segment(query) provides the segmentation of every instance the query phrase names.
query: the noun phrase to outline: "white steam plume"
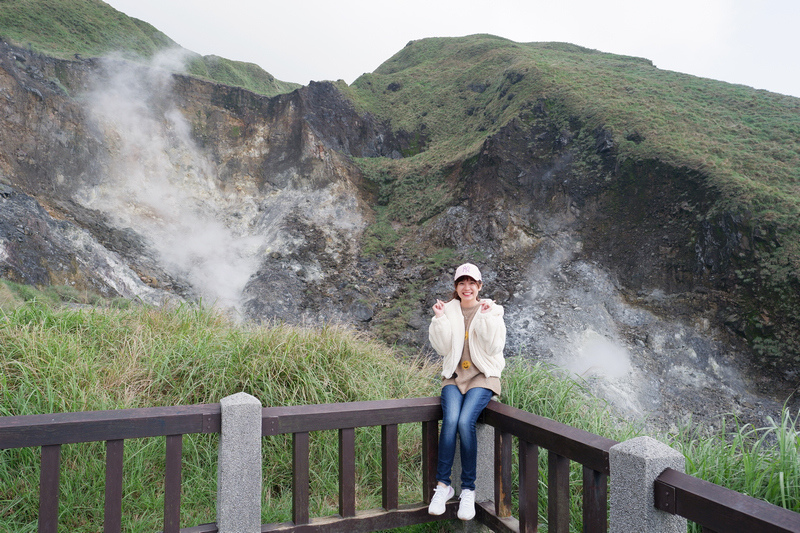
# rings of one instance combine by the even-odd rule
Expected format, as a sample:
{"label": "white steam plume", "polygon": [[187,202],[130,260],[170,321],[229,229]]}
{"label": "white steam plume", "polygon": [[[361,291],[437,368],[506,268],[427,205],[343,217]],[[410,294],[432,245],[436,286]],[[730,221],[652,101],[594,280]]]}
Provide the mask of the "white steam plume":
{"label": "white steam plume", "polygon": [[86,206],[105,212],[117,226],[131,228],[147,239],[171,274],[190,283],[205,301],[226,307],[236,307],[246,283],[258,265],[258,254],[263,245],[263,239],[247,232],[247,228],[234,229],[231,214],[247,207],[248,198],[227,198],[218,188],[215,167],[200,151],[191,138],[191,127],[171,99],[171,72],[182,59],[179,52],[169,52],[155,57],[152,68],[145,68],[120,61],[106,61],[107,76],[87,95],[86,104],[90,119],[103,133],[110,156],[110,165],[100,177],[100,183],[81,192],[77,200]]}

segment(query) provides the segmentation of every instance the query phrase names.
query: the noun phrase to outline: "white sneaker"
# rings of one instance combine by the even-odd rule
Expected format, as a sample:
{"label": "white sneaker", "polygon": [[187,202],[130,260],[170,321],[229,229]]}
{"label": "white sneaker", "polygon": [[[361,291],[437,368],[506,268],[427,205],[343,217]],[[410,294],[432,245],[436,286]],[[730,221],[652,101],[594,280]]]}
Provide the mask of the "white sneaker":
{"label": "white sneaker", "polygon": [[445,503],[454,496],[455,492],[452,486],[447,486],[437,485],[435,491],[428,509],[429,514],[438,516],[443,514],[445,511]]}
{"label": "white sneaker", "polygon": [[475,490],[463,489],[460,495],[460,503],[457,515],[460,520],[470,520],[474,518],[475,514]]}

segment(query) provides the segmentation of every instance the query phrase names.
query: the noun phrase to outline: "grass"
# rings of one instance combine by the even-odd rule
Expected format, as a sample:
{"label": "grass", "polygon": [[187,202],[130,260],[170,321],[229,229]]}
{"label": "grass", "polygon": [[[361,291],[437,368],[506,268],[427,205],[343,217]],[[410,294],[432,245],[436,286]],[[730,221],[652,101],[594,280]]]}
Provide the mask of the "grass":
{"label": "grass", "polygon": [[87,290],[81,290],[69,285],[52,285],[40,287],[18,283],[5,279],[0,279],[0,311],[13,309],[27,302],[38,302],[50,306],[58,306],[62,304],[74,304],[88,306],[124,308],[131,307],[131,300],[120,298],[106,299],[98,293]]}
{"label": "grass", "polygon": [[353,160],[362,171],[371,189],[376,191],[376,204],[384,219],[401,223],[406,226],[414,226],[422,224],[446,208],[452,201],[455,192],[446,184],[446,174],[443,169],[421,168],[414,164],[409,165],[407,160],[386,160],[378,158],[357,158]]}
{"label": "grass", "polygon": [[150,57],[160,50],[178,45],[164,34],[145,22],[129,17],[98,0],[4,0],[0,12],[0,34],[24,47],[61,57],[69,57],[74,54],[96,56],[113,51],[127,52],[135,56]]}
{"label": "grass", "polygon": [[[0,12],[0,36],[19,46],[57,58],[72,59],[74,55],[86,57],[96,57],[110,54],[119,55],[129,60],[140,62],[146,62],[160,52],[180,47],[177,43],[148,23],[128,16],[99,0],[2,0]],[[225,84],[243,87],[257,93],[269,96],[290,92],[301,85],[277,80],[257,65],[218,57],[188,53],[187,70],[192,75]]]}
{"label": "grass", "polygon": [[191,75],[227,85],[241,87],[256,93],[271,96],[288,93],[300,87],[300,84],[282,81],[275,78],[256,64],[232,60],[213,55],[202,56],[192,53],[187,65],[187,72]]}
{"label": "grass", "polygon": [[[0,313],[0,415],[11,415],[217,402],[233,392],[245,391],[259,398],[264,405],[296,405],[438,395],[438,368],[418,359],[400,356],[382,344],[340,328],[244,327],[208,310],[187,306],[170,309],[156,309],[135,305],[128,308],[55,308],[39,301],[17,302]],[[689,473],[792,509],[800,511],[798,419],[785,413],[768,428],[735,427],[710,436],[685,430],[665,440],[686,454]],[[643,429],[615,419],[604,402],[590,396],[582,384],[545,365],[533,363],[521,354],[510,359],[503,377],[503,402],[619,441],[639,435]],[[101,442],[63,446],[60,526],[71,531],[94,531],[102,519],[104,451]],[[164,439],[138,439],[125,443],[124,522],[127,531],[156,531],[161,525]],[[35,531],[38,500],[38,450],[0,450],[0,530]],[[181,522],[184,527],[212,521],[216,490],[216,435],[186,436],[184,446],[184,487]],[[264,524],[291,519],[291,459],[288,435],[264,439]],[[337,433],[317,432],[311,438],[311,516],[335,515],[337,504]],[[368,509],[380,507],[380,432],[378,428],[357,429],[357,508]],[[418,503],[421,455],[418,424],[400,425],[400,503]],[[573,531],[580,531],[580,469],[573,464]],[[541,485],[540,521],[546,521],[546,485]],[[541,479],[546,481],[546,456],[540,460]]]}
{"label": "grass", "polygon": [[751,425],[740,425],[734,418],[730,430],[724,424],[718,434],[710,436],[702,434],[699,428],[685,429],[674,437],[672,445],[687,457],[686,472],[695,476],[731,489],[800,513],[800,422],[800,413],[794,415],[785,408],[777,419],[769,418],[766,425],[758,428]]}
{"label": "grass", "polygon": [[[338,328],[307,329],[278,326],[253,329],[234,327],[229,321],[209,311],[185,307],[165,311],[145,308],[52,311],[48,306],[35,302],[18,307],[0,318],[1,371],[0,414],[9,415],[217,402],[233,392],[245,391],[271,406],[342,402],[436,395],[434,373],[425,363],[409,360],[398,363],[390,350]],[[61,526],[74,531],[94,531],[102,512],[103,469],[100,444],[64,446]],[[125,522],[130,531],[157,531],[163,471],[163,438],[126,441]],[[0,529],[23,531],[35,525],[38,463],[31,450],[8,450],[1,452]],[[213,521],[215,493],[215,436],[187,436],[184,481],[185,488],[182,523],[191,525]],[[264,480],[264,523],[285,521],[290,518],[291,457],[285,436],[264,439]],[[335,513],[337,445],[335,432],[322,432],[312,436],[311,453],[313,497],[311,512],[322,516]],[[360,462],[357,493],[359,509],[380,506],[380,431],[365,428],[356,434]],[[400,439],[403,454],[402,485],[408,489],[401,496],[408,500],[416,485],[407,477],[419,474],[418,427],[401,426]]]}

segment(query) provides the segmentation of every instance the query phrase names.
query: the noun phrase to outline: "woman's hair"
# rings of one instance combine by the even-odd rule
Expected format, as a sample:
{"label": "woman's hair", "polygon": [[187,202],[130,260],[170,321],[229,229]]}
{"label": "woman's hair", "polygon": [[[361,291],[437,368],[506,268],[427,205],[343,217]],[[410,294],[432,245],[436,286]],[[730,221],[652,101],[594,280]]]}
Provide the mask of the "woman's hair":
{"label": "woman's hair", "polygon": [[[465,276],[461,276],[454,281],[454,286],[457,287],[459,282],[465,279],[471,279],[476,282],[479,287],[479,291],[482,287],[482,281],[478,281],[474,280],[471,276]],[[460,301],[460,297],[455,289],[452,294],[451,301],[454,299]]]}

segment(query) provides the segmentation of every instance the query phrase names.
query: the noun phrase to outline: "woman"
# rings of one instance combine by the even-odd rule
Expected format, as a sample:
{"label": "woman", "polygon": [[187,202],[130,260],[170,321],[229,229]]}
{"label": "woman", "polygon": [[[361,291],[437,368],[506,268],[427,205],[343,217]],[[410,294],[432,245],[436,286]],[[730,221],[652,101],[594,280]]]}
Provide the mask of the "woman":
{"label": "woman", "polygon": [[459,434],[462,470],[461,479],[461,490],[458,518],[469,521],[476,515],[474,506],[477,452],[476,420],[494,395],[500,395],[500,375],[505,365],[503,353],[506,333],[503,308],[491,300],[478,298],[482,283],[481,273],[475,265],[467,263],[457,267],[454,278],[455,289],[452,299],[446,303],[438,300],[433,307],[434,316],[429,327],[429,339],[436,352],[443,357],[441,404],[443,413],[438,452],[437,483],[429,509],[430,515],[444,514],[446,502],[455,495],[450,480],[455,450],[456,434]]}

